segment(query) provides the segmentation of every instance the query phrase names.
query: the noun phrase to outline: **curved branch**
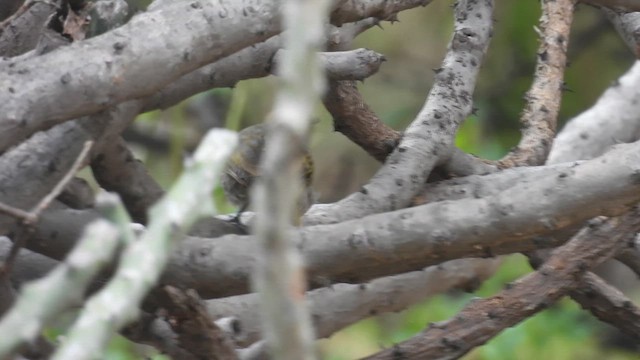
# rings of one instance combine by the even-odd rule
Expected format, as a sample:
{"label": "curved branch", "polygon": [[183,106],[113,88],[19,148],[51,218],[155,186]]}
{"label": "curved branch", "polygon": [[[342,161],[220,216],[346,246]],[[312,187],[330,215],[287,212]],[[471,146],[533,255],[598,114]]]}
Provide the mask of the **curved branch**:
{"label": "curved branch", "polygon": [[333,118],[335,130],[342,133],[366,151],[378,161],[384,162],[387,157],[396,147],[400,141],[402,135],[382,122],[368,105],[364,101],[354,81],[330,81],[328,89],[323,99],[324,105]]}
{"label": "curved branch", "polygon": [[368,214],[394,210],[407,206],[425,183],[431,171],[441,157],[448,157],[456,130],[472,109],[472,96],[480,65],[488,44],[492,26],[492,13],[493,3],[489,0],[482,0],[475,2],[461,1],[456,4],[455,17],[456,21],[455,30],[441,69],[437,71],[435,83],[422,110],[405,132],[400,144],[387,160],[385,165],[360,192],[353,194],[337,203],[321,207],[312,208],[305,218],[305,224],[320,224],[335,223],[364,216]]}

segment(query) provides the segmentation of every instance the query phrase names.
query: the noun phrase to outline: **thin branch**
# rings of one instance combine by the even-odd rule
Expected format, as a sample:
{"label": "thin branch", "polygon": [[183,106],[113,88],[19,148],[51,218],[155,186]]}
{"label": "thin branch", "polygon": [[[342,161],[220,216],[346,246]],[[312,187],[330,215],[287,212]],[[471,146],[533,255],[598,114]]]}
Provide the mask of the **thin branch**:
{"label": "thin branch", "polygon": [[34,339],[39,333],[43,326],[47,324],[71,303],[75,302],[82,298],[87,285],[100,268],[110,261],[118,244],[118,233],[112,225],[105,221],[96,221],[86,229],[85,235],[78,245],[65,261],[47,276],[24,286],[21,295],[16,304],[9,313],[5,315],[0,323],[0,331],[3,335],[0,339],[0,357],[4,358],[22,343]]}
{"label": "thin branch", "polygon": [[31,211],[33,218],[28,220],[29,222],[33,219],[37,219],[40,215],[63,190],[76,174],[85,164],[86,159],[93,145],[93,141],[86,141],[83,146],[82,150],[69,170],[64,176],[56,185],[47,196],[40,201]]}
{"label": "thin branch", "polygon": [[[235,134],[225,130],[214,129],[209,132],[202,142],[185,172],[167,195],[153,207],[150,213],[151,219],[147,231],[136,241],[128,245],[121,256],[119,266],[114,276],[104,287],[87,301],[85,308],[72,327],[66,339],[52,359],[84,359],[93,358],[106,344],[106,339],[136,316],[139,304],[150,288],[155,285],[169,257],[173,242],[173,237],[183,233],[197,218],[213,212],[210,194],[228,156],[235,144],[236,138]],[[120,299],[116,303],[112,299]]]}
{"label": "thin branch", "polygon": [[508,167],[544,164],[553,142],[557,125],[557,120],[562,96],[564,71],[566,67],[570,28],[572,22],[575,0],[562,0],[554,1],[544,0],[542,4],[542,13],[539,24],[541,41],[537,54],[537,63],[532,86],[525,96],[526,104],[521,119],[523,126],[521,139],[517,147],[498,162],[501,167]]}
{"label": "thin branch", "polygon": [[435,83],[423,108],[416,118],[407,129],[399,145],[387,160],[385,165],[360,192],[351,195],[337,203],[311,209],[305,217],[305,224],[320,224],[335,223],[364,216],[369,214],[395,210],[407,206],[425,183],[431,171],[441,158],[449,155],[453,140],[458,127],[472,110],[472,96],[480,66],[488,45],[492,27],[492,16],[493,2],[489,0],[478,1],[458,1],[455,7],[455,30],[442,66],[437,72]]}
{"label": "thin branch", "polygon": [[260,163],[261,175],[253,191],[258,216],[256,221],[255,230],[258,241],[258,260],[253,274],[255,291],[261,296],[261,315],[263,323],[263,334],[271,355],[274,359],[291,360],[315,359],[313,327],[305,298],[306,282],[302,258],[296,244],[296,238],[288,235],[292,219],[300,219],[300,203],[306,201],[308,184],[303,184],[306,145],[315,103],[324,90],[324,77],[317,55],[324,38],[324,25],[332,2],[328,0],[297,1],[289,0],[283,2],[282,15],[286,30],[283,40],[286,51],[277,71],[282,81],[269,121],[273,124],[268,129],[263,157]]}
{"label": "thin branch", "polygon": [[572,290],[579,288],[580,280],[587,270],[605,261],[627,245],[627,239],[640,229],[640,218],[637,209],[630,215],[598,222],[593,221],[590,226],[584,229],[565,245],[555,250],[549,260],[536,271],[510,285],[498,294],[486,299],[472,301],[452,319],[431,326],[418,336],[367,358],[372,359],[425,358],[432,359],[458,358],[475,347],[483,344],[505,329],[514,325],[551,305]]}

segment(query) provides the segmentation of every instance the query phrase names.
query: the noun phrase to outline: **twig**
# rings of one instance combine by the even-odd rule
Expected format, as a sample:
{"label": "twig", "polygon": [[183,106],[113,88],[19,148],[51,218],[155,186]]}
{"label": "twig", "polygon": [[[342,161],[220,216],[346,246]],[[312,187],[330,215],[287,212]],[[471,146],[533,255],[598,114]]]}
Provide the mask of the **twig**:
{"label": "twig", "polygon": [[554,251],[552,255],[539,270],[520,279],[493,297],[473,301],[452,319],[437,324],[433,324],[421,334],[409,340],[367,358],[368,359],[395,359],[399,358],[442,359],[458,358],[475,347],[481,345],[505,329],[548,307],[571,291],[580,286],[580,280],[587,270],[603,262],[625,247],[627,238],[640,229],[640,219],[637,208],[632,214],[606,220],[592,221],[591,225],[580,232],[568,243]]}
{"label": "twig", "polygon": [[501,167],[508,167],[544,164],[553,142],[557,125],[557,118],[562,96],[563,78],[567,60],[566,56],[575,0],[559,0],[557,1],[542,1],[542,14],[540,20],[540,32],[541,42],[537,54],[537,64],[533,84],[525,97],[526,105],[521,118],[523,126],[521,139],[517,147],[498,162]]}
{"label": "twig", "polygon": [[64,189],[83,165],[94,141],[86,141],[81,151],[75,161],[67,172],[47,195],[35,206],[28,212],[0,203],[0,211],[22,220],[23,228],[18,230],[14,240],[14,244],[9,255],[5,260],[0,271],[0,276],[6,276],[10,271],[12,265],[19,251],[24,245],[28,237],[27,233],[31,232],[34,225],[36,224],[42,213],[51,203]]}
{"label": "twig", "polygon": [[93,141],[88,141],[84,143],[83,148],[70,169],[46,197],[41,200],[30,212],[33,216],[28,220],[27,224],[32,225],[34,220],[35,222],[39,216],[62,191],[84,164],[85,161],[93,145]]}

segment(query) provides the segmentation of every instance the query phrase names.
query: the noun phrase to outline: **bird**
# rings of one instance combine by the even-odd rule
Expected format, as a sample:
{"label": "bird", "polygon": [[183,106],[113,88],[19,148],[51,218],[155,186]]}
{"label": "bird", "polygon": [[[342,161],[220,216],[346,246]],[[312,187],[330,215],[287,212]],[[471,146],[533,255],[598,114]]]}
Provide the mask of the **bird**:
{"label": "bird", "polygon": [[[265,139],[269,124],[262,123],[249,126],[240,131],[238,135],[238,142],[227,162],[221,180],[221,184],[228,201],[237,206],[238,211],[233,221],[240,224],[241,214],[248,209],[251,204],[250,191],[254,181],[261,176],[260,162],[265,146]],[[313,203],[313,192],[311,188],[314,166],[313,160],[307,148],[304,147],[302,156],[301,177],[303,188],[302,194],[298,198],[293,221],[294,224],[299,224],[301,217]]]}

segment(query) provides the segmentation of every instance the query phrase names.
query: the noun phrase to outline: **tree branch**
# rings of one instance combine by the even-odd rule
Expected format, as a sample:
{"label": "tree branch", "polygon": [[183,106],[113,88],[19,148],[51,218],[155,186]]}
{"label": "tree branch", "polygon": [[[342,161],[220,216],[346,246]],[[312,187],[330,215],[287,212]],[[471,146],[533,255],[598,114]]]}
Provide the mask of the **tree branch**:
{"label": "tree branch", "polygon": [[[316,336],[320,338],[326,338],[343,328],[365,318],[383,313],[400,311],[429,297],[454,289],[472,289],[490,276],[500,262],[494,259],[463,259],[444,263],[418,271],[376,279],[366,284],[338,284],[308,292],[307,297],[310,303]],[[256,293],[205,301],[210,315],[215,318],[232,316],[238,320],[241,331],[236,337],[237,345],[248,346],[261,338],[259,318],[257,311],[259,299]]]}
{"label": "tree branch", "polygon": [[0,339],[0,357],[5,358],[21,344],[35,338],[43,326],[47,324],[71,303],[77,301],[82,298],[86,286],[100,268],[110,261],[118,244],[118,234],[115,228],[105,221],[98,221],[88,227],[82,240],[66,261],[47,276],[31,283],[22,289],[21,296],[12,310],[3,317],[0,323],[0,331],[3,335]]}
{"label": "tree branch", "polygon": [[[384,56],[374,51],[367,49],[361,48],[355,50],[335,52],[318,52],[319,57],[318,61],[321,67],[323,68],[328,79],[349,80],[363,80],[371,76],[377,72],[382,63],[386,60]],[[272,61],[271,71],[273,75],[278,75],[273,71],[278,68],[286,51],[281,49],[277,51]]]}
{"label": "tree branch", "polygon": [[289,0],[283,2],[282,17],[287,30],[283,40],[287,52],[283,57],[277,70],[282,82],[268,121],[273,125],[268,128],[263,156],[260,162],[261,174],[253,190],[257,215],[255,231],[258,242],[258,260],[253,274],[254,288],[261,298],[260,306],[264,337],[271,357],[284,360],[316,359],[314,348],[314,335],[307,302],[305,298],[306,282],[302,258],[297,247],[297,238],[290,236],[289,229],[293,219],[299,219],[301,215],[300,202],[309,202],[303,178],[305,159],[305,149],[315,103],[324,90],[324,76],[317,55],[324,38],[324,24],[329,14],[331,2],[327,0],[303,1]]}
{"label": "tree branch", "polygon": [[[338,282],[360,282],[377,277],[416,270],[456,258],[489,256],[557,246],[563,243],[563,237],[546,239],[539,236],[571,228],[595,216],[620,214],[640,200],[639,184],[637,180],[639,144],[620,145],[601,157],[577,165],[559,166],[534,181],[521,181],[501,192],[480,198],[469,196],[457,201],[443,201],[331,225],[307,227],[292,235],[303,239],[300,245],[310,272],[311,286],[316,287]],[[173,255],[161,283],[196,289],[205,298],[227,296],[247,292],[249,272],[256,258],[255,237],[227,235],[216,239],[186,237]],[[72,245],[85,220],[81,221],[87,212],[52,211],[45,214],[37,229],[37,239],[26,246],[51,257],[63,256],[65,245]]]}
{"label": "tree branch", "polygon": [[[66,120],[103,110],[124,101],[150,95],[185,74],[252,44],[265,40],[279,31],[279,24],[276,18],[279,2],[266,0],[260,6],[246,7],[244,2],[216,6],[208,2],[198,2],[198,6],[183,2],[136,16],[127,24],[101,36],[73,44],[57,51],[0,68],[0,74],[5,84],[0,90],[0,98],[4,99],[3,111],[0,115],[0,151],[18,143],[37,131],[45,129]],[[190,27],[178,26],[165,26],[161,29],[171,29],[170,35],[158,30],[158,23],[169,24],[182,21],[186,18],[190,19]],[[261,24],[260,31],[256,31],[249,23]],[[29,77],[29,87],[21,86],[25,81],[25,76]],[[38,96],[39,102],[25,101],[34,96]],[[190,50],[186,52],[176,52],[177,48]],[[210,34],[219,34],[213,42]],[[82,51],[83,56],[77,57],[77,51]],[[213,23],[208,19],[217,19]]]}
{"label": "tree branch", "polygon": [[[226,160],[236,140],[235,135],[226,130],[212,130],[202,142],[195,154],[192,163],[167,195],[150,211],[151,219],[148,229],[137,241],[131,242],[123,252],[118,269],[109,282],[87,301],[85,308],[69,331],[67,340],[58,350],[52,359],[90,359],[106,345],[105,339],[122,327],[136,315],[140,303],[150,288],[156,284],[169,255],[172,243],[172,237],[184,232],[199,216],[214,211],[210,201],[203,201],[209,196]],[[113,302],[114,297],[121,301]]]}
{"label": "tree branch", "polygon": [[520,120],[523,125],[522,137],[518,146],[497,163],[502,167],[507,167],[544,164],[554,139],[562,94],[564,71],[566,67],[570,28],[572,22],[575,0],[542,1],[542,14],[540,20],[540,32],[541,42],[537,54],[537,63],[532,86],[525,96],[526,105]]}
{"label": "tree branch", "polygon": [[441,157],[448,155],[457,128],[471,111],[472,105],[472,95],[480,65],[487,47],[491,30],[492,2],[488,0],[474,2],[459,1],[456,6],[456,21],[455,30],[442,66],[437,73],[435,83],[424,107],[406,131],[398,147],[390,156],[385,165],[362,190],[334,204],[311,209],[305,217],[305,224],[319,224],[336,223],[374,213],[395,210],[407,206],[422,187],[431,171]]}
{"label": "tree branch", "polygon": [[147,220],[147,211],[151,205],[160,199],[165,192],[149,174],[145,166],[138,160],[137,161],[121,137],[115,142],[104,146],[99,153],[95,153],[92,163],[93,173],[97,181],[104,189],[118,193],[122,198],[125,205],[133,220],[144,224]]}
{"label": "tree branch", "polygon": [[640,90],[636,85],[640,80],[640,62],[636,62],[631,68],[603,93],[594,105],[569,121],[559,133],[549,155],[548,163],[553,164],[570,161],[591,159],[602,154],[612,146],[621,143],[626,143],[636,141],[640,135],[640,123],[637,115],[640,111],[640,104],[637,99],[640,98]]}
{"label": "tree branch", "polygon": [[177,335],[177,339],[180,347],[188,351],[198,359],[225,360],[234,360],[238,358],[233,345],[226,335],[211,319],[202,301],[195,291],[184,291],[168,286],[163,289],[164,293],[161,297],[161,305],[168,311],[168,323]]}
{"label": "tree branch", "polygon": [[610,8],[623,10],[627,12],[636,12],[640,11],[640,1],[636,0],[579,0],[582,2],[587,3],[593,5],[605,7]]}
{"label": "tree branch", "polygon": [[632,214],[619,218],[610,219],[599,224],[593,221],[590,227],[584,229],[565,245],[554,251],[552,255],[539,270],[510,285],[497,295],[486,299],[472,301],[452,319],[437,324],[433,324],[421,334],[409,340],[366,358],[369,359],[425,358],[434,359],[457,358],[479,345],[483,344],[503,330],[514,325],[549,306],[580,285],[580,280],[587,270],[605,261],[627,245],[627,239],[640,229],[640,218],[637,208]]}

